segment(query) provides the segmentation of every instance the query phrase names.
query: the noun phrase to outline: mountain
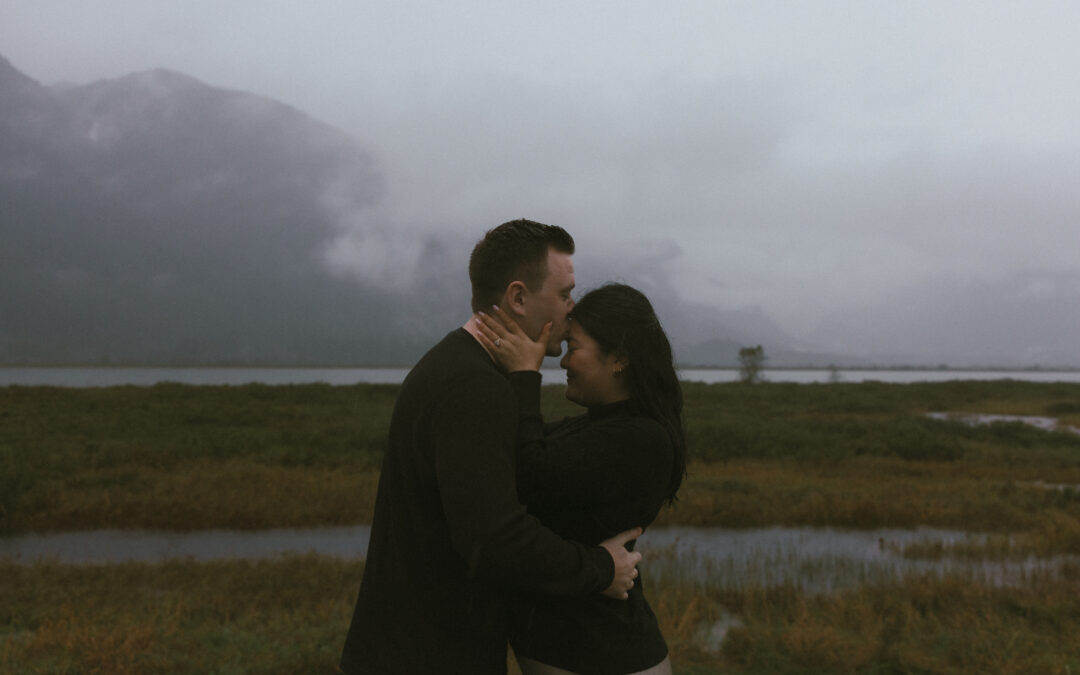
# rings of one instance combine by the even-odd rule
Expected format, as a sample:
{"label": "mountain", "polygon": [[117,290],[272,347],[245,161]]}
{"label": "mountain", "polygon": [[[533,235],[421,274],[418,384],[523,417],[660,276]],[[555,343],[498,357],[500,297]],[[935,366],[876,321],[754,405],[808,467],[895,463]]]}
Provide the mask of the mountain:
{"label": "mountain", "polygon": [[[42,86],[0,58],[0,286],[0,363],[311,364],[408,364],[463,318],[469,304],[465,261],[474,239],[426,234],[414,243],[408,284],[388,280],[395,260],[379,248],[381,230],[389,227],[377,217],[383,182],[376,160],[350,136],[281,103],[245,93],[216,88],[174,71],[154,70],[84,85]],[[765,316],[728,316],[684,305],[669,287],[644,288],[668,319],[673,340],[680,345],[733,334],[732,324],[758,325],[766,335],[785,340]],[[332,250],[341,243],[368,248],[362,268],[334,269]],[[727,364],[727,355],[698,348],[694,362]]]}
{"label": "mountain", "polygon": [[[431,227],[408,233],[380,215],[384,183],[378,160],[353,137],[290,107],[264,97],[213,87],[175,71],[153,70],[83,85],[44,86],[0,59],[0,363],[307,364],[407,364],[466,317],[469,290],[465,262],[479,231],[463,236]],[[763,309],[727,310],[687,299],[648,255],[631,263],[580,252],[582,291],[596,280],[617,279],[640,287],[653,301],[682,365],[736,365],[739,347],[763,344],[770,366],[927,364],[1077,364],[1077,279],[1043,276],[1008,286],[887,298],[878,306],[827,317],[816,333],[796,339],[782,331]]]}
{"label": "mountain", "polygon": [[[376,162],[352,138],[289,107],[261,97],[211,87],[179,73],[155,70],[82,86],[43,87],[0,58],[0,288],[0,362],[317,363],[409,363],[431,341],[431,334],[394,333],[406,321],[401,309],[424,313],[425,307],[390,290],[333,274],[323,261],[328,246],[342,234],[342,213],[362,211],[377,203],[383,185]],[[424,249],[438,256],[438,241]]]}
{"label": "mountain", "polygon": [[997,280],[916,284],[883,297],[879,305],[830,315],[810,337],[840,353],[861,354],[874,363],[935,365],[946,364],[956,367],[1078,367],[1080,356],[1080,275],[1063,271],[1035,270],[1012,274]]}

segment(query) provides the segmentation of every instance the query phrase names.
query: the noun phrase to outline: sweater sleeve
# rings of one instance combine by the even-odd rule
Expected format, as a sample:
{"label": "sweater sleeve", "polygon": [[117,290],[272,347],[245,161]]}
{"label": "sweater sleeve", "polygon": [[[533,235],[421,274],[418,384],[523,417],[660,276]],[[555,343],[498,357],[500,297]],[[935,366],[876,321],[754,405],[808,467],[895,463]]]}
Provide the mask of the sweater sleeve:
{"label": "sweater sleeve", "polygon": [[592,594],[608,588],[614,575],[614,564],[606,549],[563,540],[527,513],[517,496],[513,450],[517,419],[516,403],[511,389],[500,376],[497,384],[487,381],[463,381],[456,383],[435,408],[430,432],[434,442],[436,479],[452,543],[467,563],[471,577],[508,587],[560,595]]}

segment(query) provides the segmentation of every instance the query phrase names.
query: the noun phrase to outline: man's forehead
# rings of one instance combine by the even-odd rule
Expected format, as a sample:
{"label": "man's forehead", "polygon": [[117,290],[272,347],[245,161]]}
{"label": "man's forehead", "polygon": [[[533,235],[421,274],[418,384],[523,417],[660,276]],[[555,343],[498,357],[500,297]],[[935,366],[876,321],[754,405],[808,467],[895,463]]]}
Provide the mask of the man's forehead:
{"label": "man's forehead", "polygon": [[548,278],[556,283],[560,286],[568,285],[572,287],[574,283],[574,270],[571,254],[560,252],[553,249],[549,249],[548,264]]}
{"label": "man's forehead", "polygon": [[552,248],[548,252],[548,264],[549,268],[558,268],[573,273],[573,263],[572,254],[559,251]]}

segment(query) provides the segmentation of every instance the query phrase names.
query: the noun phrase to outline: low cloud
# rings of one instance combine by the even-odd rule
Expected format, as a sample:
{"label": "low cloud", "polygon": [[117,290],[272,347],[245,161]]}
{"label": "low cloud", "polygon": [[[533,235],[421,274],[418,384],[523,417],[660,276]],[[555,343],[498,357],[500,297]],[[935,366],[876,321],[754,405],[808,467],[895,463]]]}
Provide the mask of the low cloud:
{"label": "low cloud", "polygon": [[354,214],[345,221],[344,231],[335,237],[323,250],[321,257],[332,274],[392,291],[404,292],[413,288],[423,251],[423,235],[410,233],[369,220],[362,214]]}

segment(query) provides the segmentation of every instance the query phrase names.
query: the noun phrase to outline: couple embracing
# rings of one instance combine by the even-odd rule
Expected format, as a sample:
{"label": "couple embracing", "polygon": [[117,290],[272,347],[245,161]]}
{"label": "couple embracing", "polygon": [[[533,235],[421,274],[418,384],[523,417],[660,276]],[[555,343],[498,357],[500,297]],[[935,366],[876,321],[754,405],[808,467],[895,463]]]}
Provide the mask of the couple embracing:
{"label": "couple embracing", "polygon": [[[346,674],[505,674],[508,640],[525,675],[671,673],[667,647],[643,593],[633,542],[675,496],[685,472],[681,393],[668,340],[647,298],[628,286],[613,283],[591,291],[574,304],[573,238],[560,227],[517,219],[494,228],[475,246],[469,262],[473,316],[430,350],[407,375],[395,405],[378,490],[365,571],[340,665]],[[587,408],[584,415],[545,425],[540,413],[540,365],[545,355],[558,356],[564,339],[568,346],[560,364],[567,372],[566,398]]]}

